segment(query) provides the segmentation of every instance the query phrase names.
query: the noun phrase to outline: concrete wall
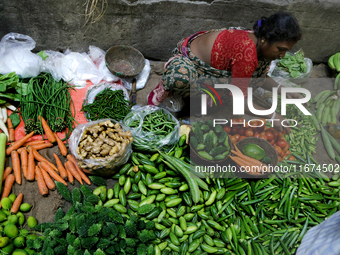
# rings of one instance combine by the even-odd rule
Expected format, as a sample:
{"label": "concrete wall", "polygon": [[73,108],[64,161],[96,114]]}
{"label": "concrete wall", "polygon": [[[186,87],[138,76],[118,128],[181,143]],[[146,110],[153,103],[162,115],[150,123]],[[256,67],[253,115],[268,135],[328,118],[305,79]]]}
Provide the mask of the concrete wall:
{"label": "concrete wall", "polygon": [[[58,50],[63,52],[67,49],[80,52],[87,51],[89,46],[93,45],[106,50],[111,46],[119,44],[132,45],[141,51],[147,59],[166,61],[171,55],[172,50],[180,39],[197,31],[230,26],[243,26],[251,29],[255,20],[262,16],[268,16],[278,10],[291,12],[299,21],[303,34],[303,38],[293,50],[303,47],[306,56],[310,58],[315,62],[325,62],[330,55],[340,50],[340,29],[338,20],[339,14],[340,0],[237,0],[207,0],[203,1],[193,0],[108,0],[108,7],[103,17],[97,22],[89,26],[83,26],[85,21],[85,0],[0,0],[0,37],[10,32],[16,32],[31,36],[38,43],[34,51],[45,50]],[[104,0],[98,0],[99,4]]]}

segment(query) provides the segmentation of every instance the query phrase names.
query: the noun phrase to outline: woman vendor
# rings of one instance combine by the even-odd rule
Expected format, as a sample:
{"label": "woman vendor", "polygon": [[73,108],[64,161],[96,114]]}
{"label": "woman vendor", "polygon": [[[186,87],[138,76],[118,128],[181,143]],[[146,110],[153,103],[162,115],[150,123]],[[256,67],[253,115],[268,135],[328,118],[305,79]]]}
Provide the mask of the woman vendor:
{"label": "woman vendor", "polygon": [[[248,85],[255,88],[262,86],[263,89],[271,91],[273,87],[278,87],[278,92],[280,95],[281,87],[275,81],[267,76],[269,66],[271,61],[285,56],[286,52],[290,50],[301,38],[300,28],[296,19],[291,15],[286,13],[278,12],[268,18],[263,17],[254,23],[253,30],[249,30],[239,27],[233,27],[216,30],[204,31],[199,32],[181,40],[173,51],[174,55],[165,65],[165,71],[159,84],[148,96],[148,105],[158,105],[163,102],[166,97],[170,95],[178,95],[184,98],[197,95],[200,91],[200,87],[208,81],[213,88],[212,82],[222,84],[231,84],[237,86],[242,90],[246,98]],[[262,116],[264,118],[281,120],[274,122],[274,125],[281,129],[280,123],[284,118],[280,115],[276,113]],[[291,98],[304,98],[300,93],[291,93],[286,97]],[[245,113],[252,115],[249,110],[245,99]],[[254,103],[254,107],[259,110],[264,110],[264,108]]]}

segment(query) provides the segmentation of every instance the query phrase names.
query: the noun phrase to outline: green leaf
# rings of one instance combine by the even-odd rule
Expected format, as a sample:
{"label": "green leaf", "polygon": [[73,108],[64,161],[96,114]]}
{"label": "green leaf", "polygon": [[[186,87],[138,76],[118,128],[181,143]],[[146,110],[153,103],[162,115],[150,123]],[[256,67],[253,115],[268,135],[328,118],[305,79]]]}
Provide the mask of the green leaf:
{"label": "green leaf", "polygon": [[40,51],[38,54],[42,59],[43,60],[44,60],[49,57],[44,51]]}
{"label": "green leaf", "polygon": [[9,93],[3,94],[5,93],[0,93],[0,97],[2,97],[14,100],[15,101],[20,101],[21,96],[18,94]]}
{"label": "green leaf", "polygon": [[9,73],[5,75],[1,75],[0,77],[0,81],[5,80],[9,78],[17,76],[16,75],[16,73],[14,72],[10,72],[12,73]]}
{"label": "green leaf", "polygon": [[15,89],[16,89],[17,93],[20,95],[25,96],[31,93],[33,88],[32,89],[32,85],[27,83],[18,83]]}
{"label": "green leaf", "polygon": [[15,112],[12,112],[10,116],[8,117],[11,119],[13,126],[14,129],[20,124],[21,120],[19,114]]}
{"label": "green leaf", "polygon": [[4,83],[0,83],[0,92],[5,92],[7,88],[7,87],[6,83],[2,82]]}

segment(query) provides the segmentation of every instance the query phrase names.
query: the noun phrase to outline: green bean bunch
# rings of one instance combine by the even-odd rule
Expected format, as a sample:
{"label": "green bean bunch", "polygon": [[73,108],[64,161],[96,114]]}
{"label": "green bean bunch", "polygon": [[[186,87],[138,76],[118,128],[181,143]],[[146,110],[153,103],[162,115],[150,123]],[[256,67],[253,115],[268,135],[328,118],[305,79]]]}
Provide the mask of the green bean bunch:
{"label": "green bean bunch", "polygon": [[113,119],[118,121],[123,119],[131,110],[131,105],[130,101],[126,100],[124,96],[123,90],[111,90],[110,88],[106,88],[101,92],[97,94],[92,104],[83,104],[81,111],[85,112],[86,118],[93,121],[95,120],[108,118]]}
{"label": "green bean bunch", "polygon": [[26,96],[21,97],[20,104],[20,113],[25,124],[25,132],[29,133],[33,131],[37,134],[42,134],[42,127],[38,117],[39,115],[44,117],[47,121],[50,128],[55,132],[66,130],[66,135],[68,138],[74,128],[74,123],[75,109],[73,101],[70,94],[70,90],[74,88],[62,80],[56,82],[50,73],[42,73],[41,74],[28,80],[29,89],[33,91]]}

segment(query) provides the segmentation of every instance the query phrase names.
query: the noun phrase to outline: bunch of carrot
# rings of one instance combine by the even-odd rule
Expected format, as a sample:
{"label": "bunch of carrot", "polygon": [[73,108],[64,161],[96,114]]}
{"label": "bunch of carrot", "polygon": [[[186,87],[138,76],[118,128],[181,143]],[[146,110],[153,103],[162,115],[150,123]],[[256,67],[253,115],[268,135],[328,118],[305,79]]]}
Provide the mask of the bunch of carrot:
{"label": "bunch of carrot", "polygon": [[[84,172],[79,167],[74,157],[70,153],[69,155],[65,145],[57,135],[49,127],[43,117],[41,117],[41,122],[48,141],[36,141],[26,142],[34,135],[34,131],[19,140],[12,143],[6,150],[6,155],[11,155],[12,161],[12,167],[7,167],[4,172],[3,178],[4,184],[4,188],[1,199],[9,195],[10,192],[15,181],[20,185],[22,181],[22,174],[29,181],[37,181],[38,187],[42,196],[48,195],[49,190],[54,190],[56,186],[54,181],[60,182],[67,186],[66,180],[72,184],[74,183],[74,178],[83,185],[83,181],[91,186],[91,182]],[[57,143],[61,153],[67,160],[63,166],[62,162],[56,153],[53,154],[56,164],[54,164],[40,154],[38,151],[44,148],[52,147],[54,143]]]}
{"label": "bunch of carrot", "polygon": [[233,146],[235,146],[235,150],[231,150],[231,152],[236,156],[230,156],[231,159],[237,164],[245,170],[246,170],[247,173],[255,175],[260,175],[264,172],[267,172],[269,167],[258,160],[252,158],[245,155],[238,149],[236,145]]}

